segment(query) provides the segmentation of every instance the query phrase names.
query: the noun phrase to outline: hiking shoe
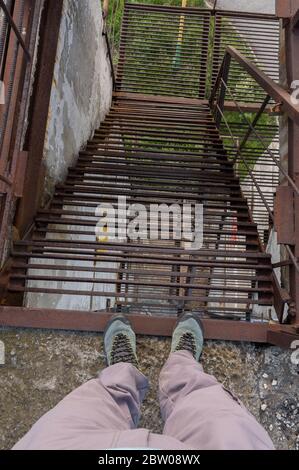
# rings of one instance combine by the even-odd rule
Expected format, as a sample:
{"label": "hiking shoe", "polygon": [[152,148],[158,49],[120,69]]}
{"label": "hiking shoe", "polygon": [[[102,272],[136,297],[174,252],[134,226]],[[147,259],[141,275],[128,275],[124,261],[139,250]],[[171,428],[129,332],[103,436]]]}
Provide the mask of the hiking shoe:
{"label": "hiking shoe", "polygon": [[203,332],[203,327],[198,315],[190,313],[185,313],[179,320],[173,333],[172,339],[171,352],[176,352],[185,350],[191,352],[194,357],[198,362],[202,352],[204,339]]}
{"label": "hiking shoe", "polygon": [[104,333],[104,349],[108,366],[123,362],[127,363],[131,363],[136,367],[138,367],[138,361],[136,353],[136,336],[128,319],[123,314],[117,314],[109,322]]}

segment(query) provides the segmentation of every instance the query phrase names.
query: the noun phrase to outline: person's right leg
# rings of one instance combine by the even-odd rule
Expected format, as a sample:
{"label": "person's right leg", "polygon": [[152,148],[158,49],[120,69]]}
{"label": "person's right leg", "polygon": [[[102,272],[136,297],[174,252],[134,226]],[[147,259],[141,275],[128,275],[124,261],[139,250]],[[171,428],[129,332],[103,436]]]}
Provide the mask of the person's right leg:
{"label": "person's right leg", "polygon": [[139,418],[140,406],[148,387],[148,381],[137,368],[135,335],[125,317],[116,318],[109,324],[104,338],[106,355],[109,367],[103,370],[97,379],[89,381],[65,397],[59,404],[40,419],[20,442],[15,446],[13,450],[27,450],[50,449],[57,450],[70,449],[79,450],[100,449],[121,446],[123,441],[128,444],[136,442],[146,443],[149,439],[149,432],[145,430],[139,432],[135,431]]}
{"label": "person's right leg", "polygon": [[205,373],[198,361],[203,346],[203,335],[200,325],[191,315],[183,317],[174,333],[171,354],[160,375],[160,401],[162,415],[165,421],[164,434],[171,436],[196,449],[205,450],[234,450],[238,449],[261,450],[270,450],[274,448],[270,438],[263,428],[238,400],[229,392],[213,377]]}

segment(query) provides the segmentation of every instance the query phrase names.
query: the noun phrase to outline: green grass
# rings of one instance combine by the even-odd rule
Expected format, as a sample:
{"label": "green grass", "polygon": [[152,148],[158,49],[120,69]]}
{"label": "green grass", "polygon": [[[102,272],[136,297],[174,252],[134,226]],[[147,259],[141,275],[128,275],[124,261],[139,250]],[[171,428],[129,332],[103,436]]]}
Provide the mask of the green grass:
{"label": "green grass", "polygon": [[[109,4],[109,8],[108,23],[110,30],[110,36],[115,57],[119,45],[122,16],[124,7],[125,0],[112,0]],[[132,3],[153,4],[167,6],[182,6],[182,0],[140,0],[142,1],[134,0],[129,0],[128,3]],[[188,0],[188,7],[205,7],[204,0]]]}

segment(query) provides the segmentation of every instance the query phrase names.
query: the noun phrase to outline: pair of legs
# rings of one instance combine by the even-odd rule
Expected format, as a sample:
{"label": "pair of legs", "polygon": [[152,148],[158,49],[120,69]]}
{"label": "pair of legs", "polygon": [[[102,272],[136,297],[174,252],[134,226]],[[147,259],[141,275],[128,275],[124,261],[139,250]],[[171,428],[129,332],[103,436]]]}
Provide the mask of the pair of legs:
{"label": "pair of legs", "polygon": [[14,448],[18,450],[29,449],[110,449],[129,448],[218,450],[225,449],[243,449],[260,450],[273,449],[273,445],[267,433],[238,400],[222,387],[215,378],[205,373],[198,361],[201,353],[203,341],[202,329],[196,318],[190,314],[182,318],[174,332],[170,357],[161,372],[159,382],[159,396],[162,416],[165,423],[163,435],[154,434],[145,429],[137,429],[140,413],[140,407],[148,388],[148,380],[138,369],[135,335],[127,320],[122,317],[116,317],[105,332],[105,350],[109,367],[103,370],[98,378],[85,384],[70,394],[52,410],[40,419],[26,436]]}

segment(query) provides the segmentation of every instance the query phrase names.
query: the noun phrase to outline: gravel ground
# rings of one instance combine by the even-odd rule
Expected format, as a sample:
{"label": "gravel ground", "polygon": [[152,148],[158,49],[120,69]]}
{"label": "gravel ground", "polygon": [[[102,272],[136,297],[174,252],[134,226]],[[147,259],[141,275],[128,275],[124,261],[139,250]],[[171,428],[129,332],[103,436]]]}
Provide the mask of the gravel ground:
{"label": "gravel ground", "polygon": [[[100,369],[104,367],[104,359],[102,351],[102,337],[94,334],[60,333],[46,331],[0,330],[0,340],[4,342],[6,354],[6,364],[0,367],[0,385],[1,389],[0,408],[0,449],[9,449],[27,432],[37,419],[54,406],[68,393],[81,384],[95,376]],[[299,449],[299,386],[298,366],[291,364],[291,351],[284,351],[278,348],[258,345],[208,341],[204,350],[203,363],[206,371],[214,375],[238,396],[268,431],[272,438],[277,449]],[[143,406],[142,419],[140,425],[160,433],[163,426],[156,397],[158,374],[169,353],[170,340],[141,337],[137,340],[142,371],[150,377],[151,388]]]}

